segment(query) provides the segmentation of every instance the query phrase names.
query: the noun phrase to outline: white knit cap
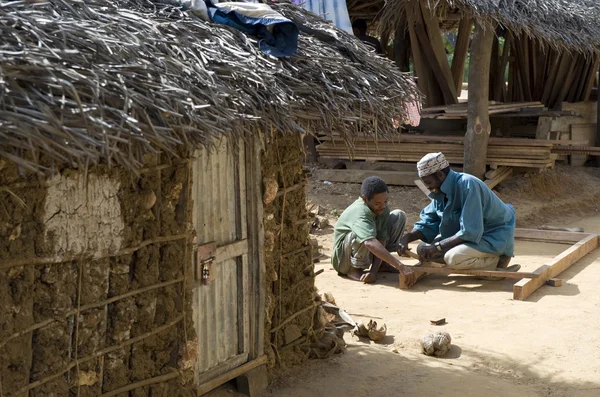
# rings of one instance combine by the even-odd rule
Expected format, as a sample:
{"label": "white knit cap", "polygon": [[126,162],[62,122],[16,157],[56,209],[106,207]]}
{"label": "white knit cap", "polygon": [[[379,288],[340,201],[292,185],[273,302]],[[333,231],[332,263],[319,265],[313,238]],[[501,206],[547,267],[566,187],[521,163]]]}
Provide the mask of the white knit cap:
{"label": "white knit cap", "polygon": [[444,155],[440,152],[441,153],[430,153],[424,156],[417,164],[418,174],[420,178],[431,175],[450,166]]}

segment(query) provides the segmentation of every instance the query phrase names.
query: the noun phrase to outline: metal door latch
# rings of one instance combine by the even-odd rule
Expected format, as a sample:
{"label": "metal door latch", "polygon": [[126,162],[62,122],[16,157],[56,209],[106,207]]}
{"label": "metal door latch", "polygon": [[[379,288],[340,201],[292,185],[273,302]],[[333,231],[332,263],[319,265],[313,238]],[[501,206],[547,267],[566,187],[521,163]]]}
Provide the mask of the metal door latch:
{"label": "metal door latch", "polygon": [[208,285],[212,283],[216,278],[215,257],[215,253],[217,246],[215,242],[210,243],[198,246],[197,251],[196,270],[195,275],[197,281],[202,281],[203,285]]}

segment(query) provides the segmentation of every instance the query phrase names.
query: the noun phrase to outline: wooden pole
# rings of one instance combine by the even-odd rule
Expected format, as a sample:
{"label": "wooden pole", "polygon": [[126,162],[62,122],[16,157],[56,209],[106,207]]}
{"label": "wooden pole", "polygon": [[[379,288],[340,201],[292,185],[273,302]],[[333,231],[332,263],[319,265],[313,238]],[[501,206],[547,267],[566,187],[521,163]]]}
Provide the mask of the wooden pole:
{"label": "wooden pole", "polygon": [[472,25],[472,19],[468,16],[464,16],[459,25],[455,49],[451,67],[451,71],[456,88],[456,91],[459,97],[462,89],[465,66],[469,47]]}
{"label": "wooden pole", "polygon": [[473,39],[469,72],[469,86],[468,115],[464,157],[464,171],[483,180],[486,170],[487,146],[491,129],[489,118],[489,82],[491,53],[494,36],[494,31],[488,27],[487,29],[478,22],[475,22],[475,29]]}
{"label": "wooden pole", "polygon": [[393,59],[400,70],[404,72],[409,72],[410,69],[409,64],[409,54],[410,38],[408,34],[407,20],[404,18],[402,23],[397,29],[394,36]]}

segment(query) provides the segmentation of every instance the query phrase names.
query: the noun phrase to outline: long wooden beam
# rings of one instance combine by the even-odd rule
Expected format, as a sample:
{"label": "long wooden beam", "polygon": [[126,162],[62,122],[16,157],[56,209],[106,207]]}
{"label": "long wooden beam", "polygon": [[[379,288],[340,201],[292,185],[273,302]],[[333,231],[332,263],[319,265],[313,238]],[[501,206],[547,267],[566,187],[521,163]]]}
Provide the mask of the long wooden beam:
{"label": "long wooden beam", "polygon": [[515,239],[534,241],[550,243],[566,243],[570,244],[578,242],[590,235],[590,233],[568,232],[532,229],[518,228],[515,231]]}
{"label": "long wooden beam", "polygon": [[254,360],[240,366],[234,369],[207,382],[197,386],[196,391],[196,396],[201,396],[233,379],[242,375],[249,371],[262,365],[266,365],[268,363],[268,359],[266,355],[263,355]]}
{"label": "long wooden beam", "polygon": [[556,257],[549,263],[539,268],[534,272],[537,276],[536,278],[524,279],[516,283],[513,288],[513,300],[524,300],[543,285],[549,280],[557,276],[579,260],[599,246],[599,236],[595,234],[590,234]]}
{"label": "long wooden beam", "polygon": [[483,277],[501,277],[518,279],[531,278],[531,279],[541,277],[541,275],[535,272],[520,272],[498,271],[470,269],[454,269],[443,267],[410,266],[413,271],[420,273],[422,272],[430,274],[445,274],[447,275],[452,274],[469,275]]}

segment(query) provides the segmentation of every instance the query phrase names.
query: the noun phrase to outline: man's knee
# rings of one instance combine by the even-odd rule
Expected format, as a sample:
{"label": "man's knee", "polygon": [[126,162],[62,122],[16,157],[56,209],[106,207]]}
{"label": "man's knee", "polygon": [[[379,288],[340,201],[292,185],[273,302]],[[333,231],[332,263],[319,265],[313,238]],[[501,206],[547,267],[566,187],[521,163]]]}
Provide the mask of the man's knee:
{"label": "man's knee", "polygon": [[397,209],[390,212],[389,219],[390,223],[406,223],[407,217],[406,213],[401,210]]}
{"label": "man's knee", "polygon": [[465,251],[459,247],[447,251],[444,256],[444,261],[449,268],[460,269],[466,270],[467,269],[494,269],[497,264],[499,256],[493,255],[484,255],[461,251]]}

